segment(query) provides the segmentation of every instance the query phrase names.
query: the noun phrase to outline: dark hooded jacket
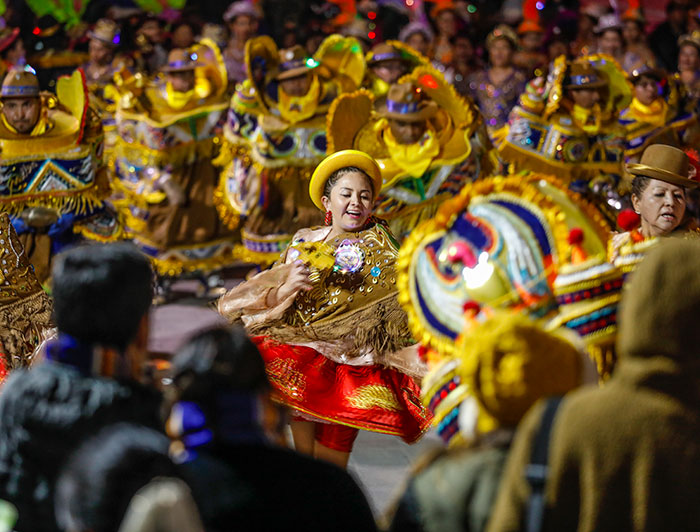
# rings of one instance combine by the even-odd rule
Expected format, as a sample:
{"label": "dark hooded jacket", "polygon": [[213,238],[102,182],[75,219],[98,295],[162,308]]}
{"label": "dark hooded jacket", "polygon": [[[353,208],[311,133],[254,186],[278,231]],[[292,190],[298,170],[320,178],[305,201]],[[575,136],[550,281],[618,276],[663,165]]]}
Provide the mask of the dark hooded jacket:
{"label": "dark hooded jacket", "polygon": [[11,502],[18,508],[19,520],[15,528],[19,532],[57,531],[53,504],[54,484],[65,461],[81,443],[107,425],[124,421],[162,430],[160,411],[160,394],[135,382],[85,375],[68,365],[47,361],[30,370],[17,370],[11,373],[0,391],[0,498]]}
{"label": "dark hooded jacket", "polygon": [[[619,319],[618,355],[619,364],[610,380],[602,387],[584,388],[567,396],[557,412],[550,440],[549,475],[545,492],[547,506],[544,531],[612,532],[637,531],[697,530],[700,525],[700,346],[700,242],[668,239],[650,253],[625,287]],[[544,404],[538,404],[523,420],[515,439],[488,529],[492,532],[524,530],[524,519],[530,491],[523,472],[530,459],[533,436],[539,426]]]}

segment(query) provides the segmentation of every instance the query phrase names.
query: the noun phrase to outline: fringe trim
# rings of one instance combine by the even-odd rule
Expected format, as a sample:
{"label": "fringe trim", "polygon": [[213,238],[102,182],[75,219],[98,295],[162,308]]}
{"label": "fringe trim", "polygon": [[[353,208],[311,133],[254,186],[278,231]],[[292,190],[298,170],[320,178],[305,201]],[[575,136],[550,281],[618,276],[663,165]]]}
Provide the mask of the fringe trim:
{"label": "fringe trim", "polygon": [[42,342],[45,331],[53,327],[52,318],[52,302],[50,298],[43,290],[7,306],[0,307],[0,323],[5,324],[0,329],[0,343],[4,349],[6,367],[10,370],[22,367],[28,367],[31,363],[36,347]]}
{"label": "fringe trim", "polygon": [[345,313],[339,317],[333,317],[306,325],[290,325],[285,318],[251,327],[249,331],[251,335],[266,335],[281,343],[293,344],[314,341],[352,341],[352,348],[344,355],[353,358],[363,355],[370,348],[377,354],[380,363],[385,355],[415,343],[412,339],[408,326],[408,317],[397,301],[397,294],[390,294],[359,309]]}
{"label": "fringe trim", "polygon": [[179,144],[175,147],[158,150],[152,149],[138,143],[129,143],[117,136],[113,151],[114,155],[110,160],[114,165],[117,159],[125,159],[129,161],[134,161],[143,166],[161,166],[170,165],[176,167],[188,164],[199,159],[213,159],[216,151],[221,141],[218,136],[211,138]]}
{"label": "fringe trim", "polygon": [[88,213],[102,206],[102,202],[111,194],[110,184],[105,169],[99,169],[97,173],[93,184],[83,189],[64,191],[53,191],[39,195],[31,193],[0,201],[1,210],[15,217],[27,208],[39,206],[51,208],[60,213],[72,212],[79,215]]}
{"label": "fringe trim", "polygon": [[383,218],[388,222],[392,233],[402,240],[404,235],[409,233],[420,223],[434,216],[441,205],[448,197],[441,195],[432,200],[421,204],[412,208],[410,207],[399,211],[398,215],[394,217],[390,215],[383,215]]}
{"label": "fringe trim", "polygon": [[117,230],[113,233],[109,235],[103,235],[90,230],[88,224],[74,224],[73,229],[74,233],[78,234],[89,240],[90,240],[102,243],[111,243],[120,241],[128,238],[124,229],[123,224],[119,223]]}
{"label": "fringe trim", "polygon": [[223,268],[232,264],[238,259],[237,252],[237,246],[234,247],[216,256],[204,259],[190,260],[184,260],[175,258],[161,259],[151,257],[150,259],[156,273],[161,276],[168,277],[176,277],[183,273],[199,272],[208,273]]}

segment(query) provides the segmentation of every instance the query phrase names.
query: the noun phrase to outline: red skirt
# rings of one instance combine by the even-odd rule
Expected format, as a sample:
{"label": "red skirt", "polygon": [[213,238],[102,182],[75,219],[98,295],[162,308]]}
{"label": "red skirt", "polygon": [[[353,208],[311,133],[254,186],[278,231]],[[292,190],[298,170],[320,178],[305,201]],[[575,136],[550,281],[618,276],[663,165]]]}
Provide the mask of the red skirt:
{"label": "red skirt", "polygon": [[290,407],[323,420],[361,429],[400,436],[409,444],[415,441],[428,429],[433,417],[420,401],[420,389],[411,377],[394,369],[377,365],[357,366],[336,363],[310,347],[281,344],[263,336],[253,338],[265,362],[267,374],[273,386],[276,400]]}

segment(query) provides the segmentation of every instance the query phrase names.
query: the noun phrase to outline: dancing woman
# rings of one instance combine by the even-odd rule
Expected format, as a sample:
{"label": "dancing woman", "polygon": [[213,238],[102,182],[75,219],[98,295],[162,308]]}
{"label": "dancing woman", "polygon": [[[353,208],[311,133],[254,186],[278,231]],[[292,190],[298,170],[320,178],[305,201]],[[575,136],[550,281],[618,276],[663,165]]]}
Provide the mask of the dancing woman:
{"label": "dancing woman", "polygon": [[296,449],[345,467],[359,429],[398,435],[408,442],[417,440],[430,423],[430,415],[419,400],[419,388],[414,379],[425,372],[408,329],[406,315],[397,302],[395,263],[398,254],[395,240],[383,223],[371,216],[372,206],[382,183],[380,171],[374,159],[359,150],[344,150],[327,157],[316,169],[310,181],[310,195],[315,205],[326,211],[326,227],[302,229],[295,234],[292,243],[274,266],[231,290],[218,303],[219,312],[232,322],[241,319],[260,350],[278,400],[294,410],[295,415],[291,425]]}

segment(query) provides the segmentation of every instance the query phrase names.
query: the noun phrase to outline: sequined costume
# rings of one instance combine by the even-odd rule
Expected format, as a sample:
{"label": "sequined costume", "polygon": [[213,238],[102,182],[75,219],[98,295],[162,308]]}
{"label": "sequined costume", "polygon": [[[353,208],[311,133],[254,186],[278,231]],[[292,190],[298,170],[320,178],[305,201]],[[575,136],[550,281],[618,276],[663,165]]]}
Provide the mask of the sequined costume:
{"label": "sequined costume", "polygon": [[102,201],[111,194],[106,169],[101,162],[102,132],[100,120],[88,106],[87,91],[83,71],[77,70],[69,77],[60,78],[57,84],[57,96],[46,93],[39,94],[36,78],[28,66],[22,71],[12,70],[5,79],[2,91],[2,100],[20,96],[14,92],[29,90],[41,105],[37,121],[30,133],[19,133],[3,115],[0,124],[0,209],[8,213],[40,281],[44,282],[49,277],[52,258],[66,246],[75,243],[81,236],[100,241],[113,241],[122,237],[121,226]]}
{"label": "sequined costume", "polygon": [[221,128],[226,116],[226,72],[217,45],[211,41],[203,40],[188,51],[183,51],[183,60],[169,60],[169,68],[194,71],[194,88],[185,92],[176,91],[170,83],[159,77],[151,81],[135,76],[125,80],[119,88],[122,93],[116,115],[118,136],[115,148],[113,167],[116,187],[123,197],[117,204],[126,221],[129,236],[152,261],[160,276],[173,277],[185,272],[208,273],[234,262],[233,233],[220,221],[214,203],[214,194],[218,181],[218,173],[212,162],[219,150]]}
{"label": "sequined costume", "polygon": [[494,84],[489,77],[488,70],[482,70],[471,75],[468,79],[468,83],[472,96],[476,102],[485,120],[489,130],[495,130],[506,124],[510,112],[517,103],[520,96],[524,90],[527,80],[524,74],[518,70],[514,69],[511,75],[498,85]]}
{"label": "sequined costume", "polygon": [[[249,262],[267,264],[273,263],[289,243],[295,231],[321,222],[321,216],[309,200],[307,192],[311,172],[326,154],[326,115],[333,100],[341,93],[357,89],[364,77],[364,62],[360,46],[354,38],[332,35],[324,40],[313,58],[307,56],[301,48],[280,51],[269,37],[256,37],[246,43],[246,60],[248,78],[233,96],[224,133],[224,145],[215,163],[222,168],[220,184],[216,194],[217,209],[231,230],[240,228],[242,244],[241,258]],[[309,76],[310,85],[304,96],[290,96],[280,86],[290,75],[294,77]]]}
{"label": "sequined costume", "polygon": [[0,356],[0,382],[4,379],[4,371],[27,366],[31,363],[34,352],[53,325],[52,320],[52,302],[41,286],[28,259],[27,255],[11,223],[10,217],[5,213],[0,213]]}
{"label": "sequined costume", "polygon": [[[457,94],[438,72],[428,66],[415,67],[411,74],[402,78],[402,83],[393,85],[385,98],[377,100],[369,92],[362,90],[338,98],[330,110],[328,120],[329,153],[344,149],[353,148],[369,153],[379,162],[384,183],[376,201],[375,215],[388,221],[393,233],[401,240],[421,221],[432,216],[442,202],[458,193],[464,184],[492,173],[495,157],[481,116],[472,99]],[[420,138],[408,144],[392,134],[391,120],[420,124],[425,129]]]}
{"label": "sequined costume", "polygon": [[[355,233],[342,234],[324,244],[331,227],[299,230],[278,264],[233,289],[218,302],[219,311],[230,321],[241,319],[251,335],[260,335],[256,340],[266,363],[267,371],[278,400],[313,419],[400,436],[408,442],[416,441],[430,423],[430,416],[418,399],[419,389],[412,377],[420,377],[424,371],[411,340],[405,314],[397,302],[395,263],[398,254],[397,245],[390,233],[380,224],[371,224],[368,228]],[[267,306],[267,293],[283,283],[292,264],[297,259],[311,263],[313,289],[288,297],[272,309]]]}

